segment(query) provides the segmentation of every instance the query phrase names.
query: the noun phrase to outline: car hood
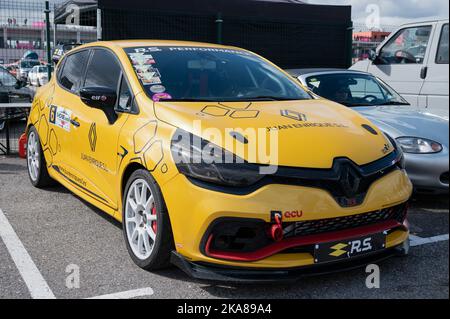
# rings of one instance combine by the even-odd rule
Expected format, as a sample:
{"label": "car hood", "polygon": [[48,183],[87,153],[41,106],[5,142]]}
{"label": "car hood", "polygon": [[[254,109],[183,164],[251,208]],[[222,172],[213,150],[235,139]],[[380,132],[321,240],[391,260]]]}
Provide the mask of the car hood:
{"label": "car hood", "polygon": [[[166,101],[155,103],[155,112],[158,119],[199,136],[235,153],[233,147],[228,144],[230,132],[242,130],[249,143],[244,145],[245,153],[239,155],[249,162],[266,164],[268,160],[262,160],[265,154],[254,157],[248,155],[252,146],[259,151],[263,149],[268,151],[276,144],[277,149],[272,148],[272,154],[276,149],[277,164],[283,166],[314,168],[331,168],[335,158],[345,157],[350,159],[359,165],[367,164],[382,158],[393,151],[393,146],[376,126],[355,111],[336,103],[320,99],[318,100],[263,102],[214,103],[206,102],[199,103]],[[210,132],[220,132],[223,138],[211,140]],[[271,132],[275,132],[276,143],[269,144]],[[375,132],[370,132],[362,126],[368,125],[374,128]],[[256,129],[262,134],[251,136]]]}
{"label": "car hood", "polygon": [[426,113],[412,110],[410,106],[377,106],[375,107],[359,107],[354,109],[369,119],[383,131],[395,138],[403,136],[418,137],[430,139],[440,143],[448,147],[449,137],[449,122],[447,119]]}

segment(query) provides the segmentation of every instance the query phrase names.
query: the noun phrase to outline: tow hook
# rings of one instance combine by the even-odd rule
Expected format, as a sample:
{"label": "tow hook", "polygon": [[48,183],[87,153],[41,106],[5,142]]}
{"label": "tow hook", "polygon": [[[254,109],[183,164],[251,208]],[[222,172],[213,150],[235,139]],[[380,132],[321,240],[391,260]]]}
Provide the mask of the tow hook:
{"label": "tow hook", "polygon": [[284,239],[283,238],[282,216],[282,215],[277,213],[274,216],[275,222],[269,229],[269,237],[272,238],[275,242],[279,242]]}

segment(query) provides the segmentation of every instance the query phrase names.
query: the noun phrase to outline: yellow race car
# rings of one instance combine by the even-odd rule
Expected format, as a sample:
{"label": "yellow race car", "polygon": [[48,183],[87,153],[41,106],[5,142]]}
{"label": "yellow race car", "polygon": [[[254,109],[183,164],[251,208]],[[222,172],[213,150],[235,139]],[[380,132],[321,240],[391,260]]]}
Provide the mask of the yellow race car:
{"label": "yellow race car", "polygon": [[318,98],[276,66],[258,55],[239,48],[188,42],[135,40],[90,43],[71,50],[62,57],[50,82],[37,91],[27,125],[27,158],[29,177],[34,186],[41,188],[57,181],[83,199],[122,222],[125,242],[132,259],[138,266],[148,270],[157,270],[173,263],[194,277],[211,280],[242,281],[272,281],[291,280],[307,274],[338,270],[357,266],[395,254],[406,254],[408,250],[407,204],[412,191],[412,186],[404,169],[403,154],[392,139],[356,112],[333,102]]}

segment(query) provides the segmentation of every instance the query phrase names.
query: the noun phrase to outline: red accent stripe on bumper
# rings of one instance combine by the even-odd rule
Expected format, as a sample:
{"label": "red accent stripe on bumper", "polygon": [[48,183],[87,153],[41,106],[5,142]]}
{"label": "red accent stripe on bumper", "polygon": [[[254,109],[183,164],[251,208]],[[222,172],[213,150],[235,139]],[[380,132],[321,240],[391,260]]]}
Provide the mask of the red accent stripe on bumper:
{"label": "red accent stripe on bumper", "polygon": [[247,262],[256,261],[264,259],[288,249],[297,247],[336,241],[354,238],[381,232],[402,226],[402,224],[394,220],[390,220],[379,224],[366,226],[347,230],[307,236],[286,239],[282,241],[274,243],[254,252],[224,252],[211,249],[211,245],[213,238],[213,234],[210,235],[206,244],[205,251],[207,256],[213,258],[234,261],[240,261]]}

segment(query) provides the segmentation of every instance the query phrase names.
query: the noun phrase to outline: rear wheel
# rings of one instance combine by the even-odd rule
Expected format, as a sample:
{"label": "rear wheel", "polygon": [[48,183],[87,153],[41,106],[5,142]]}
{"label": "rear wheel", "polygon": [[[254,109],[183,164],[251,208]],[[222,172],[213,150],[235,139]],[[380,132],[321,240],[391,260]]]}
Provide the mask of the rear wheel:
{"label": "rear wheel", "polygon": [[134,172],[129,179],[125,188],[123,208],[123,231],[127,248],[133,261],[140,267],[147,270],[155,270],[167,267],[170,263],[170,255],[173,248],[173,238],[168,213],[160,190],[156,182],[148,171],[142,169]]}
{"label": "rear wheel", "polygon": [[31,182],[35,187],[40,188],[46,187],[52,185],[53,181],[48,173],[47,166],[43,152],[41,146],[39,137],[37,131],[33,126],[29,130],[27,138],[27,162],[28,174]]}

